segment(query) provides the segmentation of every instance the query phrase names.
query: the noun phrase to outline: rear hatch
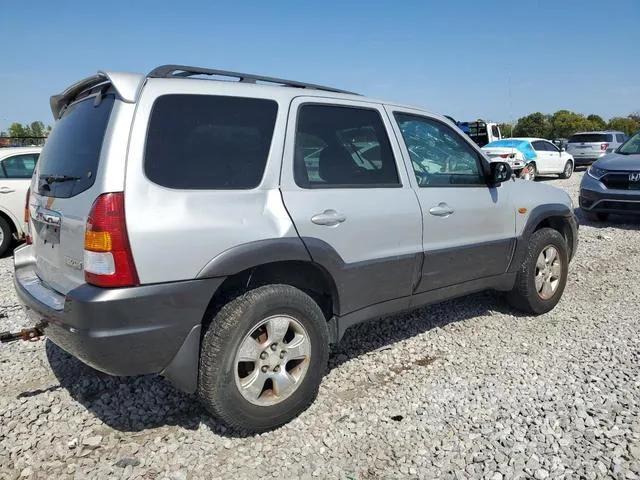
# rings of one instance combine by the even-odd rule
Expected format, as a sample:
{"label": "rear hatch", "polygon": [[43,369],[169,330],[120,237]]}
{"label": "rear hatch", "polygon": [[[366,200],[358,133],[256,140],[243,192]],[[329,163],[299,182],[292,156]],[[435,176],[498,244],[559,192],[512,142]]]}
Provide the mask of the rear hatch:
{"label": "rear hatch", "polygon": [[94,201],[100,193],[98,179],[102,146],[116,98],[114,93],[110,93],[105,85],[84,93],[85,97],[70,104],[56,123],[42,151],[31,185],[31,193],[29,201],[30,225],[33,252],[36,259],[36,273],[43,284],[63,295],[84,282],[83,264],[85,223]]}
{"label": "rear hatch", "polygon": [[569,140],[567,146],[567,151],[575,157],[596,158],[605,153],[610,144],[613,140],[613,136],[611,134],[601,133],[580,133],[572,136]]}

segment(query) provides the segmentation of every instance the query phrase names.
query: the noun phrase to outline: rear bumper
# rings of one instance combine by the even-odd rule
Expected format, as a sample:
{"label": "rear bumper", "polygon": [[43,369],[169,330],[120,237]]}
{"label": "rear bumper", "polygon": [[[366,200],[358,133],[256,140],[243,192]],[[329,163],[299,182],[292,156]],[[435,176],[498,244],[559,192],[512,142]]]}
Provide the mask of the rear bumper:
{"label": "rear bumper", "polygon": [[[120,289],[103,289],[87,285],[82,285],[63,296],[43,285],[37,277],[32,263],[23,261],[28,255],[29,246],[16,249],[14,282],[15,288],[29,315],[34,320],[47,322],[44,331],[45,335],[61,348],[96,369],[112,375],[122,376],[170,372],[169,379],[181,388],[187,390],[194,390],[193,380],[197,374],[197,364],[184,366],[185,358],[194,359],[194,352],[184,352],[185,348],[192,350],[199,347],[199,335],[200,325],[206,309],[213,294],[224,279],[218,278],[179,282]],[[174,360],[181,364],[177,370],[172,364]]]}
{"label": "rear bumper", "polygon": [[584,156],[577,155],[573,152],[568,152],[573,156],[574,160],[576,166],[582,166],[591,164],[606,154],[606,152],[602,152],[601,154],[592,154]]}

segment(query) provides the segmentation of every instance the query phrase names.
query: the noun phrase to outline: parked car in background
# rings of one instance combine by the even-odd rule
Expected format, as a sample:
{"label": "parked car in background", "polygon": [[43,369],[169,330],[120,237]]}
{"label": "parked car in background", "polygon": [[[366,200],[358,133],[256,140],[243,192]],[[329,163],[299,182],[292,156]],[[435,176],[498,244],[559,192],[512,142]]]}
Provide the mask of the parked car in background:
{"label": "parked car in background", "polygon": [[518,175],[522,176],[526,173],[527,178],[533,180],[536,176],[543,175],[556,174],[563,178],[569,178],[572,174],[574,167],[574,160],[572,156],[549,141],[541,138],[514,137],[489,143],[481,148],[492,161],[507,161]]}
{"label": "parked car in background", "polygon": [[604,156],[592,164],[581,181],[579,203],[587,218],[593,221],[605,221],[610,214],[640,215],[640,132],[632,137],[614,151]]}
{"label": "parked car in background", "polygon": [[616,149],[626,141],[627,137],[624,132],[616,131],[602,131],[600,132],[583,132],[577,133],[571,136],[568,141],[566,150],[573,156],[577,166],[588,165],[607,154],[607,150],[612,151]]}
{"label": "parked car in background", "polygon": [[[33,177],[29,200],[30,242],[14,251],[15,289],[48,339],[97,369],[115,375],[162,374],[180,388],[195,394],[216,418],[238,430],[260,432],[282,425],[303,411],[314,401],[327,365],[330,345],[338,342],[350,326],[375,318],[487,289],[503,291],[513,306],[534,316],[552,310],[560,300],[578,240],[578,226],[569,194],[552,186],[512,180],[509,164],[489,161],[475,144],[443,117],[419,109],[378,101],[329,87],[196,67],[167,65],[146,74],[102,72],[78,82],[50,100],[55,123]],[[195,80],[202,76],[237,78],[245,81]]]}
{"label": "parked car in background", "polygon": [[15,148],[0,148],[0,256],[6,253],[14,239],[21,239],[24,235],[25,201],[32,175],[41,151],[41,147],[19,147]]}
{"label": "parked car in background", "polygon": [[457,126],[466,134],[480,147],[482,147],[489,143],[502,139],[502,135],[498,123],[486,122],[479,120],[477,121],[465,121],[457,122]]}

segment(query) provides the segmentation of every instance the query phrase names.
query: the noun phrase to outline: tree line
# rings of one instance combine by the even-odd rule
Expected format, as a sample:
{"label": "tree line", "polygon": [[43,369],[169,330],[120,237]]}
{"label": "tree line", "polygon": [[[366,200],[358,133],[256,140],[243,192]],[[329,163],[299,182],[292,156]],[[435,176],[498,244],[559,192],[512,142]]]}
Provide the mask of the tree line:
{"label": "tree line", "polygon": [[640,111],[625,117],[613,117],[607,122],[600,116],[595,114],[585,115],[567,110],[560,110],[551,115],[537,112],[519,118],[515,126],[505,123],[499,124],[501,132],[504,137],[534,137],[552,139],[568,138],[576,132],[611,130],[621,131],[628,135],[632,135],[640,130]]}
{"label": "tree line", "polygon": [[0,132],[0,137],[12,137],[16,138],[25,137],[47,137],[52,128],[50,125],[46,125],[41,121],[35,121],[28,124],[23,124],[16,122],[11,124],[7,131]]}

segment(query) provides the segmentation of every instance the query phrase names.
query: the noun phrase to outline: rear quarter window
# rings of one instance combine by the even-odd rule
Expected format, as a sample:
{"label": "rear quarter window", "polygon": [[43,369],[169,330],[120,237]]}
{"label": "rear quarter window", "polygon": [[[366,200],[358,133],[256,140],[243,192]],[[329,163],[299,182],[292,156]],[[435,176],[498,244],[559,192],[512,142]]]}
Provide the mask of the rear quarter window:
{"label": "rear quarter window", "polygon": [[249,98],[185,94],[173,94],[159,97],[153,106],[146,141],[144,166],[147,177],[156,184],[169,188],[177,189],[218,190],[249,189],[257,187],[262,180],[272,140],[278,105],[272,100]]}

